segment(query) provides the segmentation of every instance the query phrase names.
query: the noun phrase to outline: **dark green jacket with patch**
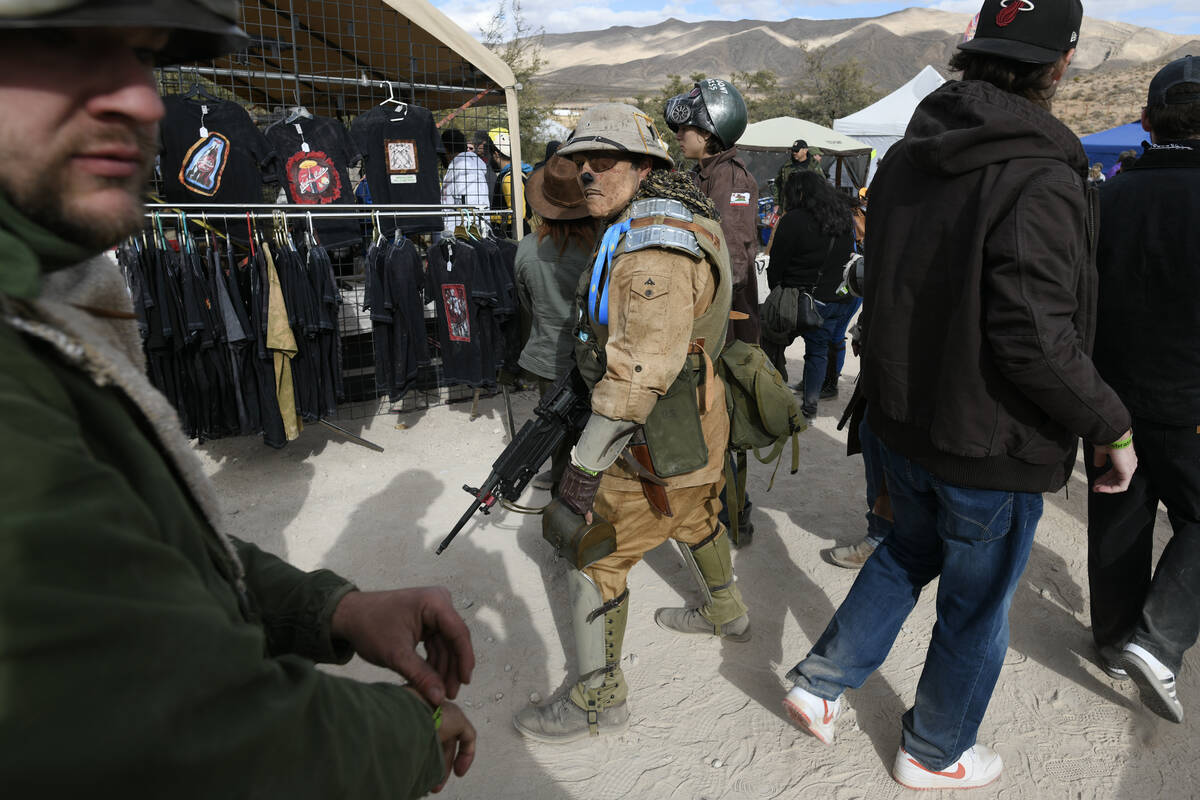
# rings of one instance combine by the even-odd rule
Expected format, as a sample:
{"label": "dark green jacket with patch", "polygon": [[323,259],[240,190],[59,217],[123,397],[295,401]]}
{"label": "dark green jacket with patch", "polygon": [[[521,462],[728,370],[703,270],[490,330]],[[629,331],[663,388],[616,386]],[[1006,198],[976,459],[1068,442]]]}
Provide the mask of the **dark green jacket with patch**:
{"label": "dark green jacket with patch", "polygon": [[[70,317],[73,298],[39,308],[47,293],[21,302],[3,291],[13,271],[0,254],[0,784],[6,797],[324,798],[400,798],[421,796],[440,780],[442,759],[427,707],[409,691],[393,684],[367,684],[317,671],[316,662],[344,662],[352,656],[348,644],[330,638],[331,610],[352,585],[329,571],[302,572],[251,545],[218,535],[204,497],[208,484],[175,451],[188,449],[180,434],[175,445],[153,417],[157,394],[139,395],[136,359],[118,359],[113,341],[55,326],[55,313]],[[86,283],[105,271],[86,267],[67,269]]]}

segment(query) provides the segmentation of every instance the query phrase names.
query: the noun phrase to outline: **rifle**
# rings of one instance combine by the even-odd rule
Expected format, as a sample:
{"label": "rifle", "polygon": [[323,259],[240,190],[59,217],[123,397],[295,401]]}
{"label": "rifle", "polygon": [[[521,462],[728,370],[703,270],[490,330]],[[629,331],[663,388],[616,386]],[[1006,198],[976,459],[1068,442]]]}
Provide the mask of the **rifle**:
{"label": "rifle", "polygon": [[573,369],[554,383],[543,396],[534,411],[534,418],[526,422],[520,431],[493,463],[490,475],[478,489],[465,484],[462,488],[474,498],[470,506],[435,550],[440,555],[476,512],[481,510],[486,516],[497,501],[513,501],[520,496],[539,468],[564,441],[577,439],[591,414],[589,394],[578,371]]}

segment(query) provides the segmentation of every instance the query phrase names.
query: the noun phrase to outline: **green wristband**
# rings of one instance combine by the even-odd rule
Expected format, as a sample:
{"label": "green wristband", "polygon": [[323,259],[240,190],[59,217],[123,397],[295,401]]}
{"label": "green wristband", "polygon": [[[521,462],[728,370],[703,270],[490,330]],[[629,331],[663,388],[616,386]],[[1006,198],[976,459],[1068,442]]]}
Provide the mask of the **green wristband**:
{"label": "green wristband", "polygon": [[439,706],[434,709],[432,715],[433,724],[435,731],[439,731],[442,723],[442,707]]}
{"label": "green wristband", "polygon": [[1123,438],[1107,446],[1111,449],[1122,449],[1131,446],[1133,439],[1132,432]]}

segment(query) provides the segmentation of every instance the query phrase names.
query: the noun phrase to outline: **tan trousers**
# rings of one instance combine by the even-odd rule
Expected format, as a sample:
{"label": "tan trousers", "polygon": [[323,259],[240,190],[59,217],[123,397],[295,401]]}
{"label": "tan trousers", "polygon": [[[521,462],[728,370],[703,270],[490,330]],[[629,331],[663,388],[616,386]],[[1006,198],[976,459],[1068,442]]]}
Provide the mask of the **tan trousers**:
{"label": "tan trousers", "polygon": [[[667,517],[657,512],[648,502],[639,488],[627,481],[618,481],[605,477],[594,500],[595,511],[613,523],[616,533],[616,551],[585,568],[584,572],[595,582],[606,602],[620,595],[626,589],[626,579],[630,569],[642,559],[646,553],[671,537],[690,546],[701,542],[718,528],[719,496],[724,481],[693,487],[668,490],[668,501],[675,516]],[[614,485],[636,487],[633,491],[615,490]]]}

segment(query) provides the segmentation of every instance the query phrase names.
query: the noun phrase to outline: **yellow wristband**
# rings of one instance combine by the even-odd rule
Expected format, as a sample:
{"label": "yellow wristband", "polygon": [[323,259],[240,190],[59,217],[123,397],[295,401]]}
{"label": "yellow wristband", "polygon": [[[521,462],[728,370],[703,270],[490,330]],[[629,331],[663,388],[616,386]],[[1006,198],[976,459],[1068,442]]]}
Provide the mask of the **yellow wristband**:
{"label": "yellow wristband", "polygon": [[1107,446],[1111,449],[1122,449],[1131,446],[1133,439],[1132,432],[1123,438]]}
{"label": "yellow wristband", "polygon": [[442,707],[438,706],[433,710],[432,716],[433,724],[435,731],[440,730],[442,722]]}

